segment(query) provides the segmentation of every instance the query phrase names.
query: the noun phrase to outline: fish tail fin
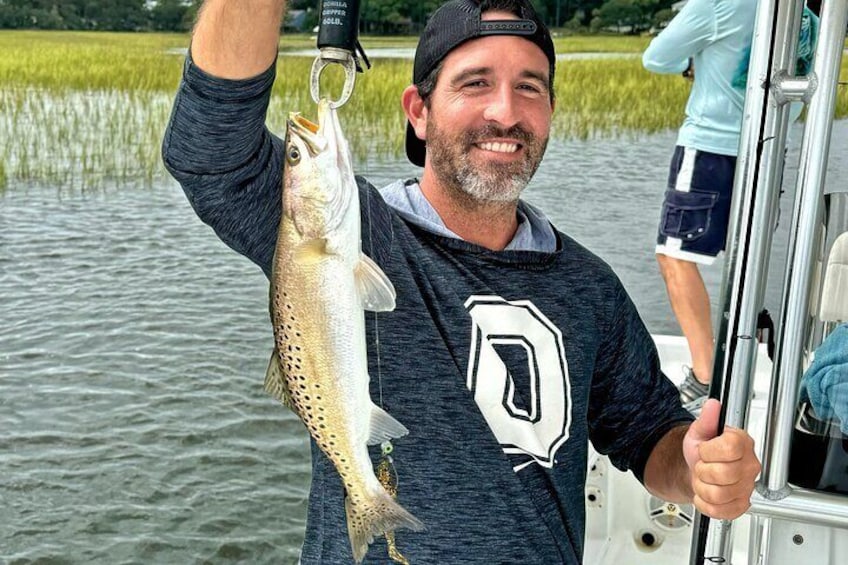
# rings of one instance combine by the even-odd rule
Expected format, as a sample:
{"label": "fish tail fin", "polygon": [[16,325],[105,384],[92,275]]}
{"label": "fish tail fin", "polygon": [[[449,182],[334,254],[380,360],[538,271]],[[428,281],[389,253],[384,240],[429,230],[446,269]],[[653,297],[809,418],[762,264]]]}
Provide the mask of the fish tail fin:
{"label": "fish tail fin", "polygon": [[355,561],[359,563],[364,559],[370,543],[378,536],[403,528],[415,531],[421,531],[425,529],[424,524],[416,518],[393,499],[382,487],[378,495],[355,505],[347,495],[345,499],[345,508],[352,550]]}
{"label": "fish tail fin", "polygon": [[375,445],[394,438],[398,438],[408,434],[408,429],[402,424],[377,405],[372,403],[372,408],[370,421],[369,436],[367,442],[368,445]]}
{"label": "fish tail fin", "polygon": [[264,384],[264,390],[288,408],[293,409],[293,403],[282,368],[278,351],[275,347],[272,353],[266,373]]}

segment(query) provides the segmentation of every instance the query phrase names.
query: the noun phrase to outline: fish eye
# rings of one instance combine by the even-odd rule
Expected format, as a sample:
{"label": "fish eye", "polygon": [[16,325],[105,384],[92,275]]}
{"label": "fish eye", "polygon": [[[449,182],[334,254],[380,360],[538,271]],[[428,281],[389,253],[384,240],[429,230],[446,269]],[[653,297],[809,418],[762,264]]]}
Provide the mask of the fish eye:
{"label": "fish eye", "polygon": [[288,151],[287,158],[288,162],[292,165],[296,165],[300,161],[301,157],[299,149],[295,146],[291,146]]}

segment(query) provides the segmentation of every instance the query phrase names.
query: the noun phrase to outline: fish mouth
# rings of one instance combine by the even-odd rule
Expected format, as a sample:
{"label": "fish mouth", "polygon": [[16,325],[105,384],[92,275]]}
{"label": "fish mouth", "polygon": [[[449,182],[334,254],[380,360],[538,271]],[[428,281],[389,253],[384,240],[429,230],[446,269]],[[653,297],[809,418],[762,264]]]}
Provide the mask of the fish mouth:
{"label": "fish mouth", "polygon": [[327,142],[319,133],[320,125],[315,123],[304,117],[299,113],[291,112],[287,121],[288,131],[296,135],[303,141],[312,156],[316,156],[327,147]]}

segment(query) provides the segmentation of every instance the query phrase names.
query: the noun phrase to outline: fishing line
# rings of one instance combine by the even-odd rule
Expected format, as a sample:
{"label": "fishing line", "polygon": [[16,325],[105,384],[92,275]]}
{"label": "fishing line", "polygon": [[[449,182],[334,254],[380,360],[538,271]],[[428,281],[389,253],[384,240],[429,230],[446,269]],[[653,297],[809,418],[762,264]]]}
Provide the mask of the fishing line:
{"label": "fishing line", "polygon": [[[376,475],[380,483],[394,500],[398,497],[399,477],[392,458],[393,447],[392,440],[388,439],[381,443],[381,458],[376,470]],[[376,352],[376,357],[379,399],[379,406],[383,409],[381,350],[378,313],[374,310],[373,314],[374,326],[374,345]],[[394,562],[403,565],[410,565],[409,561],[400,551],[397,546],[397,542],[394,531],[387,531],[384,535],[388,557]],[[371,206],[371,192],[375,189],[369,185],[366,189],[366,199],[368,230],[368,242],[371,259],[374,259],[373,224]],[[389,220],[389,250],[393,242],[393,226]]]}
{"label": "fishing line", "polygon": [[[383,409],[382,370],[379,319],[378,312],[373,311],[374,333],[374,346],[376,353],[377,375],[378,384],[379,406]],[[373,187],[369,185],[366,189],[366,202],[368,229],[368,234],[369,256],[376,262],[373,237],[373,231],[372,208],[371,203]],[[393,242],[393,226],[390,220],[388,224],[389,232],[389,239],[388,248],[391,249]],[[368,166],[367,157],[364,164],[367,173]]]}
{"label": "fishing line", "polygon": [[[374,335],[374,345],[376,352],[377,375],[378,381],[379,406],[383,408],[382,378],[381,365],[381,348],[379,336],[379,325],[378,312],[373,311]],[[366,188],[366,204],[368,223],[368,234],[370,257],[374,259],[373,228],[371,206],[371,187]]]}
{"label": "fishing line", "polygon": [[373,312],[374,322],[375,344],[378,379],[379,399],[380,407],[383,408],[382,380],[381,375],[381,359],[380,350],[379,329],[379,325],[377,312]]}

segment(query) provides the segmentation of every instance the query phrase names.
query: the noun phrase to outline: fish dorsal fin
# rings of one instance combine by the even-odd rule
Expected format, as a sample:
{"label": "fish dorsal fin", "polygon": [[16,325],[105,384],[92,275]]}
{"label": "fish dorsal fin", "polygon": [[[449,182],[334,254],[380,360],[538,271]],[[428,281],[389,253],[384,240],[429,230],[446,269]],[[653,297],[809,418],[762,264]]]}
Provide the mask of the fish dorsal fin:
{"label": "fish dorsal fin", "polygon": [[294,249],[294,259],[298,264],[307,265],[313,264],[321,260],[327,253],[326,246],[327,242],[325,238],[312,239],[305,240]]}
{"label": "fish dorsal fin", "polygon": [[392,283],[378,265],[369,257],[361,252],[359,262],[355,270],[355,278],[362,305],[365,310],[380,312],[394,310],[396,301],[396,293]]}
{"label": "fish dorsal fin", "polygon": [[368,445],[375,445],[394,438],[398,438],[408,434],[408,429],[376,404],[372,404],[369,432],[369,436],[367,442]]}
{"label": "fish dorsal fin", "polygon": [[264,390],[288,408],[293,410],[294,408],[287,382],[284,375],[277,349],[275,348],[272,353],[266,373],[264,384]]}

